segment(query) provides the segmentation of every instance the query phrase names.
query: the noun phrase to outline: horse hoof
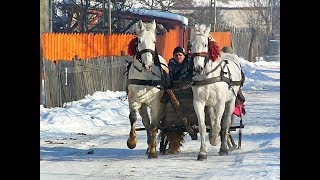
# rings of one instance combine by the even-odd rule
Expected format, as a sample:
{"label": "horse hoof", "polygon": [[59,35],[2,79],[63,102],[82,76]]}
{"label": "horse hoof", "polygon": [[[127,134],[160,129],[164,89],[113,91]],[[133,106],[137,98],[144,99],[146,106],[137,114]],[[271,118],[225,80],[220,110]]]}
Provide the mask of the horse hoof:
{"label": "horse hoof", "polygon": [[228,150],[224,150],[220,149],[219,154],[221,156],[229,155],[228,154]]}
{"label": "horse hoof", "polygon": [[134,149],[136,147],[136,143],[130,143],[128,140],[127,142],[127,147],[130,149]]}
{"label": "horse hoof", "polygon": [[158,158],[158,157],[157,153],[149,153],[148,155],[148,159],[153,159]]}
{"label": "horse hoof", "polygon": [[207,154],[205,155],[198,154],[197,160],[202,161],[207,159]]}

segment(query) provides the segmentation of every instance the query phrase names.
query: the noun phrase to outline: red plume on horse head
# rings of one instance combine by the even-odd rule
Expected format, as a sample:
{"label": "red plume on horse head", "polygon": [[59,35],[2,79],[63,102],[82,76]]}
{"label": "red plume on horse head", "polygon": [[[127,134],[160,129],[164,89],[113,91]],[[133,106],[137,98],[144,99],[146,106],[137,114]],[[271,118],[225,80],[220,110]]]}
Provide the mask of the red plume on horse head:
{"label": "red plume on horse head", "polygon": [[137,53],[138,39],[138,37],[136,37],[132,39],[129,43],[127,49],[128,54],[131,56],[135,56]]}
{"label": "red plume on horse head", "polygon": [[209,48],[209,54],[210,58],[214,61],[221,55],[221,51],[219,45],[214,39],[212,36],[210,39],[210,36],[208,40]]}

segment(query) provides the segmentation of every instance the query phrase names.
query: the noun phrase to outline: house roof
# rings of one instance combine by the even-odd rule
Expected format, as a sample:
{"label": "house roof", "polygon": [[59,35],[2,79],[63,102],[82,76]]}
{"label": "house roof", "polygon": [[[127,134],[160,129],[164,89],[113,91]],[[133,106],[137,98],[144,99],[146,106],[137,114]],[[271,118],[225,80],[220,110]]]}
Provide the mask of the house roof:
{"label": "house roof", "polygon": [[130,13],[142,16],[145,16],[157,19],[157,18],[164,19],[169,19],[181,22],[183,25],[188,26],[188,18],[184,17],[184,16],[168,12],[160,11],[156,10],[142,9],[136,9],[134,8],[129,10]]}

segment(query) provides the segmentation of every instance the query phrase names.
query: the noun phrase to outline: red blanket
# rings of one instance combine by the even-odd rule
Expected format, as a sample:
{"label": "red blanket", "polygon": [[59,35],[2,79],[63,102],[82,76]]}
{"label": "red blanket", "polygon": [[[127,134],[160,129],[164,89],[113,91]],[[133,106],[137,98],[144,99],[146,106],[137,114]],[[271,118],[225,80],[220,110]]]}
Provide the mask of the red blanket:
{"label": "red blanket", "polygon": [[245,112],[244,105],[245,107],[244,103],[242,104],[236,104],[235,107],[233,114],[239,117],[243,114],[246,114],[242,112]]}
{"label": "red blanket", "polygon": [[238,92],[236,99],[235,106],[235,108],[233,114],[239,117],[243,116],[242,115],[242,114],[244,115],[246,114],[245,107],[245,99],[241,91],[241,88]]}

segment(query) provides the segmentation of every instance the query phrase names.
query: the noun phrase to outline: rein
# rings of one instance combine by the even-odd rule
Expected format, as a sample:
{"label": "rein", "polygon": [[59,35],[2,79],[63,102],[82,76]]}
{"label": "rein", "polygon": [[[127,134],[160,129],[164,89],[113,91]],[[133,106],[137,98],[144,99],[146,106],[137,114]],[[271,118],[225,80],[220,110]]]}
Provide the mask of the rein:
{"label": "rein", "polygon": [[[141,55],[144,53],[150,52],[152,54],[153,60],[155,57],[155,51],[151,49],[144,49],[142,50],[137,52],[136,54],[136,58],[142,65],[143,67],[144,65],[144,64],[141,59]],[[143,71],[137,68],[139,67],[137,67],[133,64],[134,68],[138,71],[141,72]]]}
{"label": "rein", "polygon": [[212,61],[216,61],[219,57],[221,55],[220,51],[219,46],[216,42],[212,41],[212,37],[210,35],[208,38],[208,48],[207,52],[193,53],[191,55],[192,59],[197,56],[203,57],[205,58],[204,62],[204,66],[206,66],[206,65],[209,61],[210,58]]}
{"label": "rein", "polygon": [[206,66],[206,65],[209,60],[208,56],[209,58],[209,56],[207,52],[202,52],[198,53],[191,53],[191,57],[193,61],[194,57],[198,56],[203,57],[205,58],[204,63],[205,63],[204,66]]}

